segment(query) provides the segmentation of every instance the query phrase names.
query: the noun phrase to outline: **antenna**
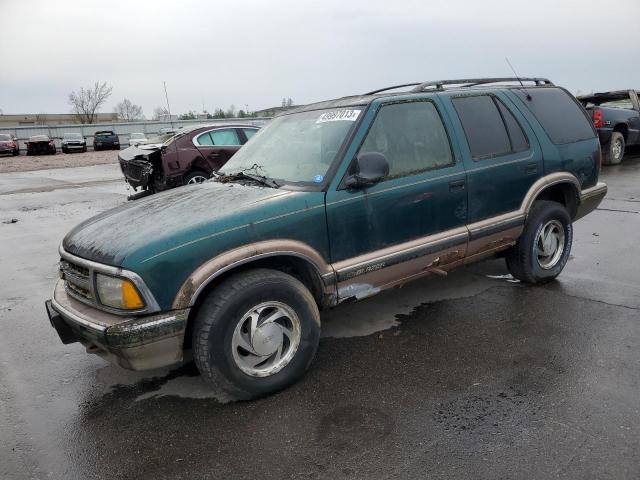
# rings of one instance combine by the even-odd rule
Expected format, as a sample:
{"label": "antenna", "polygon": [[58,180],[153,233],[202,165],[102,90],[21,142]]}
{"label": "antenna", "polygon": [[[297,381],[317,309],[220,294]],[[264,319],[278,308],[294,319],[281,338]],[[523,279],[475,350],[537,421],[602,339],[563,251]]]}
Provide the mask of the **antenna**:
{"label": "antenna", "polygon": [[170,122],[170,124],[173,128],[171,112],[169,102],[166,85],[166,81],[163,81],[165,95],[167,104]]}
{"label": "antenna", "polygon": [[516,72],[514,68],[508,58],[509,57],[505,57],[505,59],[512,71],[513,71],[514,75],[521,85],[522,88],[526,95],[527,100],[529,101],[533,100],[531,96],[525,88],[525,87],[522,81]]}

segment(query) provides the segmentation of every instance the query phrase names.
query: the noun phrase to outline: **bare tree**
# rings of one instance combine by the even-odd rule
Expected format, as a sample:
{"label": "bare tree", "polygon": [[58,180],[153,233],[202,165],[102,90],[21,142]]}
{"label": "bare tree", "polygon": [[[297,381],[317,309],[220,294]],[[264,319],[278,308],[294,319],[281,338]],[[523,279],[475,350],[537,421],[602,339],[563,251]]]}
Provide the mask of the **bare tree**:
{"label": "bare tree", "polygon": [[37,113],[35,116],[35,124],[40,125],[45,125],[46,123],[46,114],[44,113]]}
{"label": "bare tree", "polygon": [[91,124],[95,122],[97,112],[111,94],[113,88],[105,82],[95,82],[95,84],[87,88],[81,87],[79,91],[74,91],[69,94],[69,102],[72,107],[72,111],[80,123],[87,124]]}
{"label": "bare tree", "polygon": [[163,107],[156,107],[153,111],[153,120],[158,120],[164,115],[168,115],[169,113],[167,109]]}
{"label": "bare tree", "polygon": [[125,98],[124,100],[116,105],[115,110],[117,114],[119,119],[128,122],[143,119],[142,107],[138,105],[133,104],[129,99]]}
{"label": "bare tree", "polygon": [[232,104],[225,112],[225,117],[228,118],[233,118],[236,116],[236,112],[235,105]]}

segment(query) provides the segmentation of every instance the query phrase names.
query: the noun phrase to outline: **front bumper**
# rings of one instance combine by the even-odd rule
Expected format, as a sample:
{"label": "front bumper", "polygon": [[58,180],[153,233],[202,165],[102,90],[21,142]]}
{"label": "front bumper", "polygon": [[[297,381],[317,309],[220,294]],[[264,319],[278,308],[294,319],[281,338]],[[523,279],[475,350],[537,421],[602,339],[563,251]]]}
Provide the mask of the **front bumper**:
{"label": "front bumper", "polygon": [[180,363],[183,359],[184,336],[188,317],[189,309],[176,310],[143,316],[134,316],[126,317],[105,312],[75,300],[67,294],[62,281],[57,282],[53,298],[46,302],[47,313],[52,324],[64,344],[79,342],[85,346],[88,353],[96,353],[111,362],[132,370],[147,370]]}
{"label": "front bumper", "polygon": [[581,218],[590,213],[598,207],[606,195],[608,189],[606,184],[603,182],[599,182],[593,187],[582,190],[579,203],[574,221]]}

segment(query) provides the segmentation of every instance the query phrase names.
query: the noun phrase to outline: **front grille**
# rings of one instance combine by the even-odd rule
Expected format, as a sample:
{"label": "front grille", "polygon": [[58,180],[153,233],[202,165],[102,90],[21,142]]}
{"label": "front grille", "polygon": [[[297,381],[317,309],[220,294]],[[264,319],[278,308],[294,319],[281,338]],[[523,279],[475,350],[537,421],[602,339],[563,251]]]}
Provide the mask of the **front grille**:
{"label": "front grille", "polygon": [[93,293],[92,280],[89,270],[84,267],[65,260],[60,260],[60,269],[61,277],[64,281],[66,291],[72,296],[82,301],[95,303],[95,297]]}

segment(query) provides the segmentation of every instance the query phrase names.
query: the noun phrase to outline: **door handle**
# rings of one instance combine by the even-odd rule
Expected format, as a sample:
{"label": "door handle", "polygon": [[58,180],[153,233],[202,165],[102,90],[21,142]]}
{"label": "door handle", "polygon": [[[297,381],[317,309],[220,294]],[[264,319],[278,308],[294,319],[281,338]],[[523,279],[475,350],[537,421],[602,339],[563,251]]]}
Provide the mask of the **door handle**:
{"label": "door handle", "polygon": [[456,180],[458,181],[453,181],[449,183],[449,188],[451,192],[454,192],[462,190],[465,188],[465,180]]}
{"label": "door handle", "polygon": [[533,174],[537,173],[538,169],[538,167],[537,163],[530,163],[525,166],[525,173],[528,174]]}
{"label": "door handle", "polygon": [[208,156],[212,158],[218,158],[220,155],[220,153],[218,152],[210,152]]}

